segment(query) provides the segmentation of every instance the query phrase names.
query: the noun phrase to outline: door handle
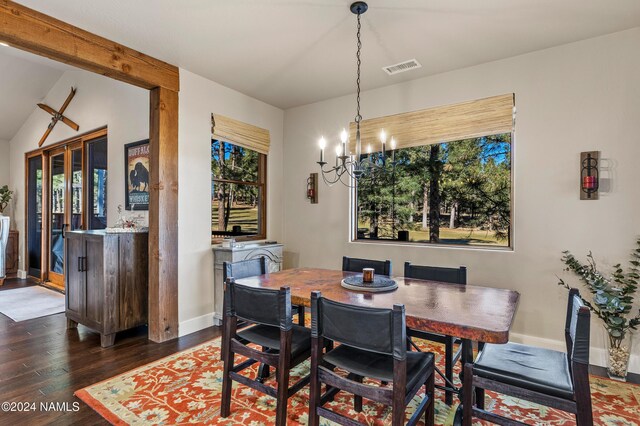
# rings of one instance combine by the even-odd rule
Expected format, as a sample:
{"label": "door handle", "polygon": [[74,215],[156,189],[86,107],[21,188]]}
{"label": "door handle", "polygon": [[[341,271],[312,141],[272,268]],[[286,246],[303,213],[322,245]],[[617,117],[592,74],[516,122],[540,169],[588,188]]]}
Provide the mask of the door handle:
{"label": "door handle", "polygon": [[82,257],[78,257],[78,271],[81,272],[82,272],[82,259],[83,259]]}
{"label": "door handle", "polygon": [[83,258],[82,262],[83,272],[86,272],[87,270],[87,257],[83,257],[82,260]]}

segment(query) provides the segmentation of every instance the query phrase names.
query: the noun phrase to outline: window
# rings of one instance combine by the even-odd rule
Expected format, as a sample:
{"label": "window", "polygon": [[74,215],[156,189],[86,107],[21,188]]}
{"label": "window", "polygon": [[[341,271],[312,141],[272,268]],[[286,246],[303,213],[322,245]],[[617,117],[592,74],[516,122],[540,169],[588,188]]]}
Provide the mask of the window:
{"label": "window", "polygon": [[395,165],[388,161],[386,165],[386,173],[379,173],[359,180],[355,194],[355,215],[354,233],[356,240],[385,240],[454,245],[503,247],[511,247],[511,185],[511,132],[436,144],[406,147],[395,151]]}
{"label": "window", "polygon": [[266,184],[266,155],[250,149],[214,138],[211,142],[211,207],[211,228],[212,238],[219,239],[230,237],[238,239],[266,239],[266,215],[265,206]]}

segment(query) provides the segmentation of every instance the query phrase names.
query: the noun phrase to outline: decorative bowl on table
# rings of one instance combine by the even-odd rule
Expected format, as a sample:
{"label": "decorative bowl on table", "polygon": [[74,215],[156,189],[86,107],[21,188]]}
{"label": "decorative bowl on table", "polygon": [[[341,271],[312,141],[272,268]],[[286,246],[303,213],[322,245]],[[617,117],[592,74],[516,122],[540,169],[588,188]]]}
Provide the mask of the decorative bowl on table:
{"label": "decorative bowl on table", "polygon": [[346,288],[350,290],[372,292],[382,292],[395,290],[398,286],[396,281],[387,276],[375,275],[373,281],[374,282],[364,282],[362,273],[356,275],[352,275],[344,278],[341,283],[342,287]]}

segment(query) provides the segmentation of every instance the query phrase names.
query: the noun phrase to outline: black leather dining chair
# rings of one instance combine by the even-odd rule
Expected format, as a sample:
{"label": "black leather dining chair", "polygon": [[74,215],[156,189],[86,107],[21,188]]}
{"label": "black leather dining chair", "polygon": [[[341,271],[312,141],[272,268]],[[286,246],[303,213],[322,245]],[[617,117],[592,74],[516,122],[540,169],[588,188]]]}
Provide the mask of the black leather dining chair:
{"label": "black leather dining chair", "polygon": [[[454,353],[454,344],[458,343],[455,337],[412,329],[408,329],[407,333],[409,338],[418,338],[440,343],[445,345],[445,371],[444,376],[445,382],[445,403],[450,406],[453,402],[453,393],[450,389],[454,387],[453,382],[453,368],[456,362],[460,359],[461,353],[461,347]],[[411,278],[466,285],[467,279],[467,272],[466,267],[462,266],[458,268],[437,267],[431,266],[414,265],[409,262],[405,262],[404,267],[404,277]],[[413,341],[410,342],[418,350],[419,350]]]}
{"label": "black leather dining chair", "polygon": [[[322,297],[320,292],[314,291],[311,296],[312,340],[310,398],[309,409],[309,426],[318,426],[320,416],[340,424],[352,426],[362,424],[324,406],[339,392],[344,391],[354,394],[354,406],[356,412],[362,411],[362,397],[392,407],[392,426],[404,425],[406,407],[421,388],[425,386],[425,395],[407,424],[415,425],[426,412],[426,425],[434,425],[434,357],[433,353],[408,352],[406,346],[406,323],[404,305],[394,305],[393,309],[366,308],[337,302]],[[365,378],[391,383],[391,388],[362,383]],[[326,338],[340,345],[323,353]],[[336,367],[349,373],[346,377],[335,372]],[[322,384],[326,385],[326,392],[321,394]]]}
{"label": "black leather dining chair", "polygon": [[575,414],[578,426],[593,426],[592,406],[589,381],[590,311],[584,304],[577,289],[570,289],[565,326],[566,353],[547,349],[514,343],[501,344],[486,344],[474,363],[467,363],[464,370],[463,425],[471,426],[473,416],[502,425],[522,424],[477,407],[473,406],[473,388],[476,386]]}
{"label": "black leather dining chair", "polygon": [[375,273],[375,274],[382,275],[391,276],[391,261],[387,260],[383,261],[348,257],[343,255],[342,271],[355,272],[362,272],[364,268],[373,268]]}
{"label": "black leather dining chair", "polygon": [[[227,279],[231,277],[237,280],[244,278],[267,274],[266,257],[262,256],[257,258],[233,262],[223,262],[223,282],[226,282]],[[298,325],[305,326],[305,310],[304,306],[295,306],[294,304],[292,313],[298,316]]]}
{"label": "black leather dining chair", "polygon": [[[266,257],[262,256],[257,258],[233,262],[223,262],[223,282],[227,283],[227,279],[232,278],[235,280],[267,274]],[[294,306],[292,308],[292,315],[298,315],[298,325],[305,326],[305,310],[304,306]],[[258,374],[258,381],[263,382],[270,374],[270,370],[268,364],[261,364]],[[249,325],[244,321],[239,321],[237,325],[240,328]],[[223,330],[223,339],[224,337],[224,328]]]}
{"label": "black leather dining chair", "polygon": [[[275,425],[282,426],[286,424],[287,399],[309,383],[310,375],[305,376],[289,387],[290,369],[306,360],[310,356],[311,340],[311,333],[309,329],[293,323],[290,288],[286,287],[276,290],[256,288],[237,284],[232,278],[228,278],[225,284],[225,298],[223,356],[224,369],[223,375],[221,415],[224,419],[231,414],[231,402],[232,380],[277,399]],[[258,380],[254,380],[239,373],[257,362],[276,368],[277,388],[266,385]],[[236,329],[238,318],[256,324],[240,330]],[[235,365],[235,354],[247,357],[246,361]],[[246,344],[251,343],[262,347],[263,351],[252,348]]]}

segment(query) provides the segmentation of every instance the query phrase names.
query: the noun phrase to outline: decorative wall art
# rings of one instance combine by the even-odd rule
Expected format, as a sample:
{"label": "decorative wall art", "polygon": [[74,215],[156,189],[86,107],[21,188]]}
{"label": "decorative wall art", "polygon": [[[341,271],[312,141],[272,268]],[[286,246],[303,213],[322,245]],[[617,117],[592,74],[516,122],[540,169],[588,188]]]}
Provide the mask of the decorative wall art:
{"label": "decorative wall art", "polygon": [[125,145],[125,210],[149,210],[149,139],[139,141]]}

